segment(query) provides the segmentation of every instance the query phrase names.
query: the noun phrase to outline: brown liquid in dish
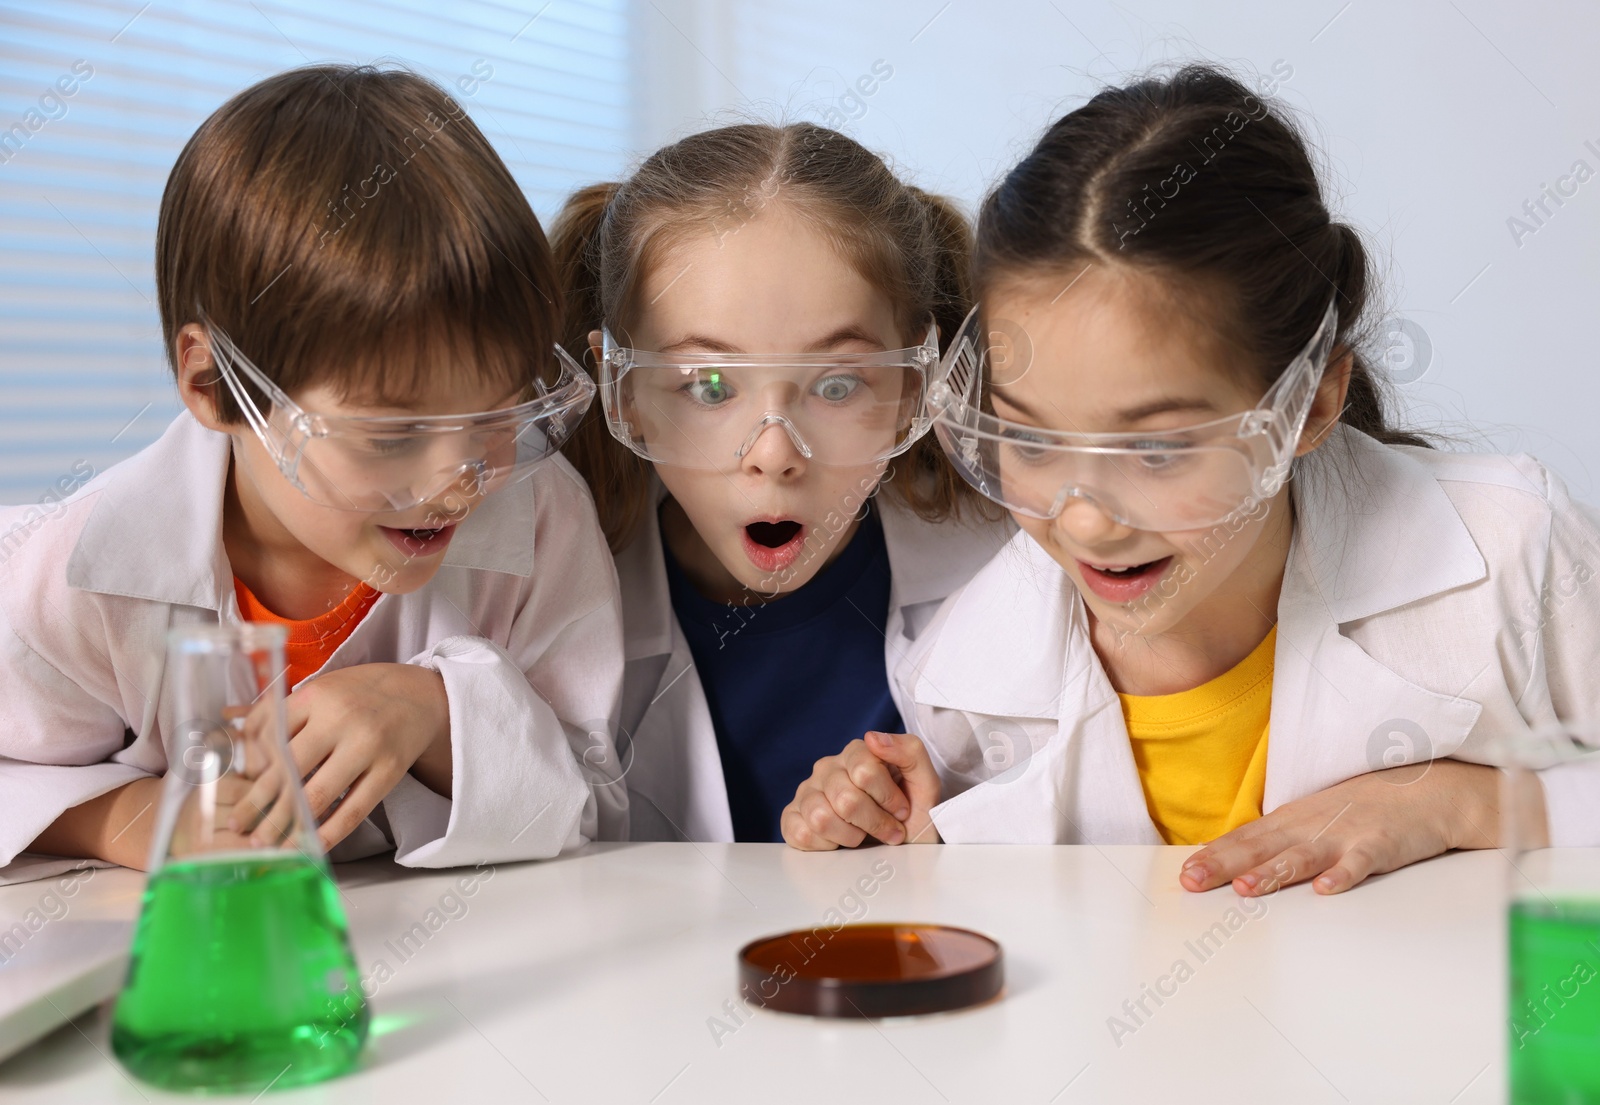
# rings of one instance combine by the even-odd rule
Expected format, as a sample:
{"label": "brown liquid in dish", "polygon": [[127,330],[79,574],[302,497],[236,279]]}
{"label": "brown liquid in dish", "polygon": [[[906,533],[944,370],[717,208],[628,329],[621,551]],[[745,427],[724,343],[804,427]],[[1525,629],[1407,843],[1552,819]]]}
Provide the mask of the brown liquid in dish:
{"label": "brown liquid in dish", "polygon": [[758,942],[747,950],[744,958],[773,972],[784,962],[800,977],[819,979],[829,978],[851,981],[891,981],[939,977],[974,969],[993,961],[999,951],[992,941],[968,930],[901,924],[848,925],[831,934],[825,927],[819,932],[801,931]]}
{"label": "brown liquid in dish", "polygon": [[996,996],[1003,983],[1002,954],[995,941],[970,930],[930,925],[898,924],[865,924],[797,931],[755,941],[742,950],[740,972],[746,999],[776,1010],[826,1016],[896,1016],[935,1012],[975,1004]]}

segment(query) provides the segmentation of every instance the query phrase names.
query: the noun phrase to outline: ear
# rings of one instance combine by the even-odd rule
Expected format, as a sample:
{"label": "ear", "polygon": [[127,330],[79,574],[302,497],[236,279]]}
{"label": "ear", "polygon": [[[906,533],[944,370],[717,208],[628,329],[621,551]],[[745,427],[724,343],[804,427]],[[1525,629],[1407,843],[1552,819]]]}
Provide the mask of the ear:
{"label": "ear", "polygon": [[591,330],[588,334],[589,346],[595,366],[600,365],[603,355],[603,332],[599,330]]}
{"label": "ear", "polygon": [[217,389],[223,386],[205,329],[197,323],[188,323],[180,329],[175,340],[174,357],[177,368],[177,382],[179,394],[185,406],[197,421],[206,428],[225,433],[234,432],[237,428],[218,418]]}
{"label": "ear", "polygon": [[1313,403],[1296,449],[1296,456],[1302,456],[1312,451],[1322,443],[1337,423],[1343,410],[1353,369],[1353,350],[1343,349],[1330,358],[1318,387]]}

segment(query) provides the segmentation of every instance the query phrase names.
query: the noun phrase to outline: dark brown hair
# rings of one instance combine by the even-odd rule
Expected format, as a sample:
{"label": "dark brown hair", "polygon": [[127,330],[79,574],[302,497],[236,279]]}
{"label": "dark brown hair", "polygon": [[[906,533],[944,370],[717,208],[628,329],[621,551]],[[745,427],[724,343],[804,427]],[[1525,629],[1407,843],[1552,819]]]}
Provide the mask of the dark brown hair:
{"label": "dark brown hair", "polygon": [[1390,428],[1383,385],[1361,348],[1371,286],[1370,261],[1355,228],[1331,219],[1303,137],[1289,118],[1230,75],[1206,65],[1190,65],[1167,78],[1150,78],[1102,92],[1052,125],[1034,148],[984,201],[978,221],[973,273],[981,295],[1007,279],[1046,271],[1075,273],[1092,263],[1151,273],[1253,373],[1264,392],[1314,334],[1332,297],[1338,300],[1338,345],[1354,357],[1343,422],[1385,443],[1427,445],[1420,436]]}
{"label": "dark brown hair", "polygon": [[[512,390],[545,375],[560,319],[560,293],[549,245],[523,193],[491,146],[456,101],[432,81],[403,70],[323,64],[278,74],[236,95],[201,125],[178,157],[162,198],[157,235],[156,275],[164,340],[171,359],[178,331],[203,313],[284,391],[326,382],[347,398],[403,406],[439,371],[462,371]],[[242,417],[230,393],[217,388],[218,415],[232,423]]]}
{"label": "dark brown hair", "polygon": [[[563,340],[570,351],[588,350],[588,333],[606,324],[625,330],[642,280],[663,254],[692,234],[735,229],[775,202],[819,228],[852,266],[893,303],[903,338],[919,342],[930,317],[938,323],[942,345],[951,340],[970,306],[970,225],[953,204],[901,182],[880,157],[841,133],[810,123],[783,125],[739,124],[694,134],[653,154],[628,181],[592,185],[572,195],[552,226],[553,246],[565,285],[567,309]],[[603,527],[614,550],[627,545],[648,508],[651,467],[611,438],[597,402],[564,450],[591,486]],[[886,484],[924,518],[939,521],[978,501],[947,463],[931,434],[897,459]]]}

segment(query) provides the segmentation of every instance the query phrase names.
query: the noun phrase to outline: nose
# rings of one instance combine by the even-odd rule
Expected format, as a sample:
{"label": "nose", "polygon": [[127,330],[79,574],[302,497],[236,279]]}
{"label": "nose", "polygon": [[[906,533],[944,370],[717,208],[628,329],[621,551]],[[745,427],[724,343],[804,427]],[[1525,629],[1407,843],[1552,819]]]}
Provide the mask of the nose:
{"label": "nose", "polygon": [[1076,545],[1086,548],[1119,541],[1134,533],[1134,529],[1118,521],[1093,499],[1081,494],[1072,494],[1052,523]]}
{"label": "nose", "polygon": [[790,421],[781,415],[769,414],[755,427],[741,452],[741,470],[752,475],[769,475],[784,478],[795,478],[805,472],[810,450]]}

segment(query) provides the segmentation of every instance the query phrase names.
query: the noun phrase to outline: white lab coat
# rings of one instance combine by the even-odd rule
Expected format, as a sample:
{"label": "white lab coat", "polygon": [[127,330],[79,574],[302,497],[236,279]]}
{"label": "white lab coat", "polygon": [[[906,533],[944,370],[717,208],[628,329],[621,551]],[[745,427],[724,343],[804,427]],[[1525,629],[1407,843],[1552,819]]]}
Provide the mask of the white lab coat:
{"label": "white lab coat", "polygon": [[[1600,719],[1600,683],[1592,667],[1600,648],[1600,515],[1570,500],[1560,480],[1531,458],[1457,454],[1383,444],[1341,426],[1322,447],[1299,462],[1291,488],[1297,520],[1279,603],[1263,812],[1375,769],[1437,757],[1504,766],[1506,738],[1560,720]],[[945,791],[931,818],[948,842],[1160,844],[1142,792],[1120,705],[1091,643],[1082,600],[1067,576],[1034,541],[1021,534],[945,606],[895,673],[902,697],[913,703],[906,722],[928,744]],[[1542,772],[1553,841],[1565,845],[1600,845],[1600,777],[1593,765],[1571,764]]]}
{"label": "white lab coat", "polygon": [[[656,511],[651,510],[635,539],[615,557],[623,605],[626,663],[618,746],[629,793],[631,840],[733,841],[733,825],[713,724],[688,645],[672,609]],[[884,490],[873,501],[882,523],[892,579],[885,647],[886,672],[890,671],[947,597],[1004,545],[1015,528],[1008,519],[995,522],[954,520],[934,524],[921,519],[896,496]],[[839,749],[861,733],[841,737]],[[903,712],[907,704],[895,695],[896,706]]]}
{"label": "white lab coat", "polygon": [[[625,788],[586,777],[615,762],[612,736],[621,678],[621,630],[614,573],[587,489],[564,458],[554,457],[528,479],[496,492],[461,524],[434,579],[414,594],[383,594],[321,670],[325,672],[369,662],[410,662],[441,672],[448,697],[453,749],[452,799],[440,796],[407,774],[368,820],[334,849],[331,859],[353,859],[393,849],[403,866],[436,867],[549,857],[598,836],[617,836],[627,824]],[[163,683],[166,630],[180,624],[239,621],[233,578],[220,536],[230,438],[202,427],[185,412],[153,445],[89,482],[53,514],[0,507],[0,866],[0,882],[46,877],[63,864],[16,856],[64,810],[141,777],[166,771],[162,737],[180,721]]]}

